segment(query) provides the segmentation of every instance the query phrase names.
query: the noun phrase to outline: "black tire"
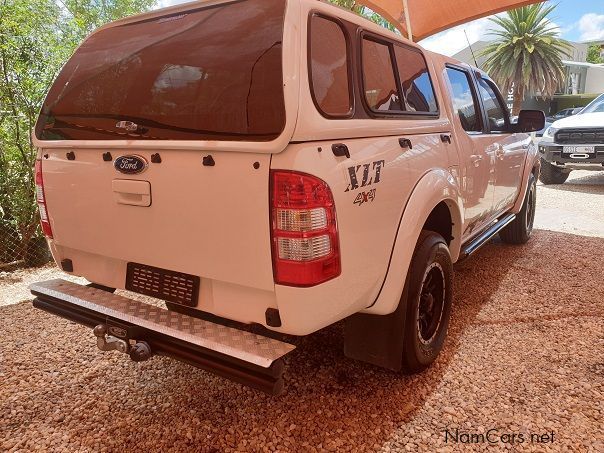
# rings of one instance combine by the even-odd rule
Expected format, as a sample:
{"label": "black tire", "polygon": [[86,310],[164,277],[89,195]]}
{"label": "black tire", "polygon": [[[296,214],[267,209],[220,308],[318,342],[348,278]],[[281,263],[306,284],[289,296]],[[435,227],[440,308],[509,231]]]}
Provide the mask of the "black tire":
{"label": "black tire", "polygon": [[556,184],[563,184],[568,178],[570,171],[562,170],[542,159],[541,160],[541,171],[539,176],[539,180],[545,185]]}
{"label": "black tire", "polygon": [[402,368],[403,372],[410,374],[421,372],[425,369],[435,360],[442,348],[446,337],[451,312],[453,271],[449,250],[445,239],[440,235],[432,231],[422,230],[409,269],[401,302],[406,304],[406,316],[403,346]]}
{"label": "black tire", "polygon": [[503,229],[501,230],[499,234],[502,241],[509,244],[523,244],[528,241],[532,233],[534,221],[536,205],[536,181],[534,175],[530,174],[529,178],[526,195],[521,209],[514,220]]}

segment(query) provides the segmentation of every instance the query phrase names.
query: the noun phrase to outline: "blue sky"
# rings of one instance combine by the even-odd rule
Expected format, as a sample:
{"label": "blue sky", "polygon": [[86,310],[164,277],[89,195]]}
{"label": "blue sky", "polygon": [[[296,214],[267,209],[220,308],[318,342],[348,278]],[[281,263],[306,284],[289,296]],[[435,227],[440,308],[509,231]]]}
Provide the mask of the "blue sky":
{"label": "blue sky", "polygon": [[[553,1],[549,0],[548,3],[553,3],[558,5],[552,15],[552,20],[560,29],[563,38],[573,41],[581,41],[599,39],[604,39],[604,0],[559,0]],[[443,54],[452,55],[467,46],[464,29],[471,43],[488,38],[488,31],[492,24],[487,19],[483,18],[438,34],[421,42],[424,47]],[[158,0],[158,7],[183,3],[190,0]]]}
{"label": "blue sky", "polygon": [[[546,2],[558,5],[551,16],[552,22],[559,27],[563,38],[573,41],[582,41],[600,39],[604,39],[604,0],[559,0]],[[489,39],[488,34],[489,29],[492,25],[488,19],[483,18],[438,34],[421,42],[424,47],[443,54],[452,55],[467,46],[464,29],[471,43],[480,40]]]}

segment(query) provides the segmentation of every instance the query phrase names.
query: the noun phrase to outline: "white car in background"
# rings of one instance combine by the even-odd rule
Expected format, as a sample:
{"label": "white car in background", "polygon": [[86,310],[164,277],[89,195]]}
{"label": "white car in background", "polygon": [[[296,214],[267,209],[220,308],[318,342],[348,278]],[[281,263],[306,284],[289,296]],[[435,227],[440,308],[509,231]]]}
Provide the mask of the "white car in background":
{"label": "white car in background", "polygon": [[604,170],[604,94],[602,94],[585,107],[579,114],[556,121],[546,130],[539,144],[539,150],[542,164],[539,178],[543,184],[563,184],[572,170],[593,170],[600,171]]}

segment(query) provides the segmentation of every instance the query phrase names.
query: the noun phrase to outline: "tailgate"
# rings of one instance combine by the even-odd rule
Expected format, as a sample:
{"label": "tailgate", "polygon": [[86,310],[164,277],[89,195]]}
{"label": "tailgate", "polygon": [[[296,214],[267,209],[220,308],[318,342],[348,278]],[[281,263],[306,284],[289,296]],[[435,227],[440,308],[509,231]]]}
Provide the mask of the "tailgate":
{"label": "tailgate", "polygon": [[[212,159],[203,159],[208,153],[180,150],[155,151],[130,149],[122,153],[112,148],[110,160],[104,149],[45,150],[42,165],[47,206],[54,236],[54,245],[58,251],[72,249],[128,262],[134,262],[265,290],[272,290],[274,286],[271,257],[268,190],[270,154],[211,152]],[[145,170],[137,174],[125,174],[115,169],[114,161],[124,155],[138,155],[149,164]],[[161,162],[152,163],[151,154],[159,154]]]}

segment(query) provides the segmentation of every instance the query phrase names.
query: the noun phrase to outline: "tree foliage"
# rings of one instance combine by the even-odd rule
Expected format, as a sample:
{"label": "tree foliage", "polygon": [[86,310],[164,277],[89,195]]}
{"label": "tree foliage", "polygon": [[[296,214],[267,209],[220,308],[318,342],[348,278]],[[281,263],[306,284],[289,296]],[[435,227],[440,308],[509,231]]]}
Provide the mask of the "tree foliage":
{"label": "tree foliage", "polygon": [[381,16],[370,9],[358,3],[354,0],[328,0],[332,3],[349,10],[391,31],[396,31],[395,27]]}
{"label": "tree foliage", "polygon": [[602,49],[600,45],[596,44],[591,44],[588,48],[586,60],[588,62],[596,64],[600,64],[604,63],[604,59],[602,56]]}
{"label": "tree foliage", "polygon": [[14,236],[24,246],[38,231],[37,210],[34,201],[34,183],[32,173],[36,152],[31,139],[31,133],[46,92],[61,67],[84,37],[94,29],[106,22],[149,9],[156,0],[58,0],[0,0],[0,241],[7,241],[7,235]]}
{"label": "tree foliage", "polygon": [[559,37],[559,31],[548,18],[556,6],[540,3],[508,11],[505,15],[489,19],[496,26],[491,33],[496,39],[481,52],[487,57],[484,67],[506,92],[514,87],[514,102],[513,113],[517,114],[527,92],[535,92],[544,97],[550,97],[554,95],[558,86],[566,79],[562,58],[570,54],[571,45]]}

